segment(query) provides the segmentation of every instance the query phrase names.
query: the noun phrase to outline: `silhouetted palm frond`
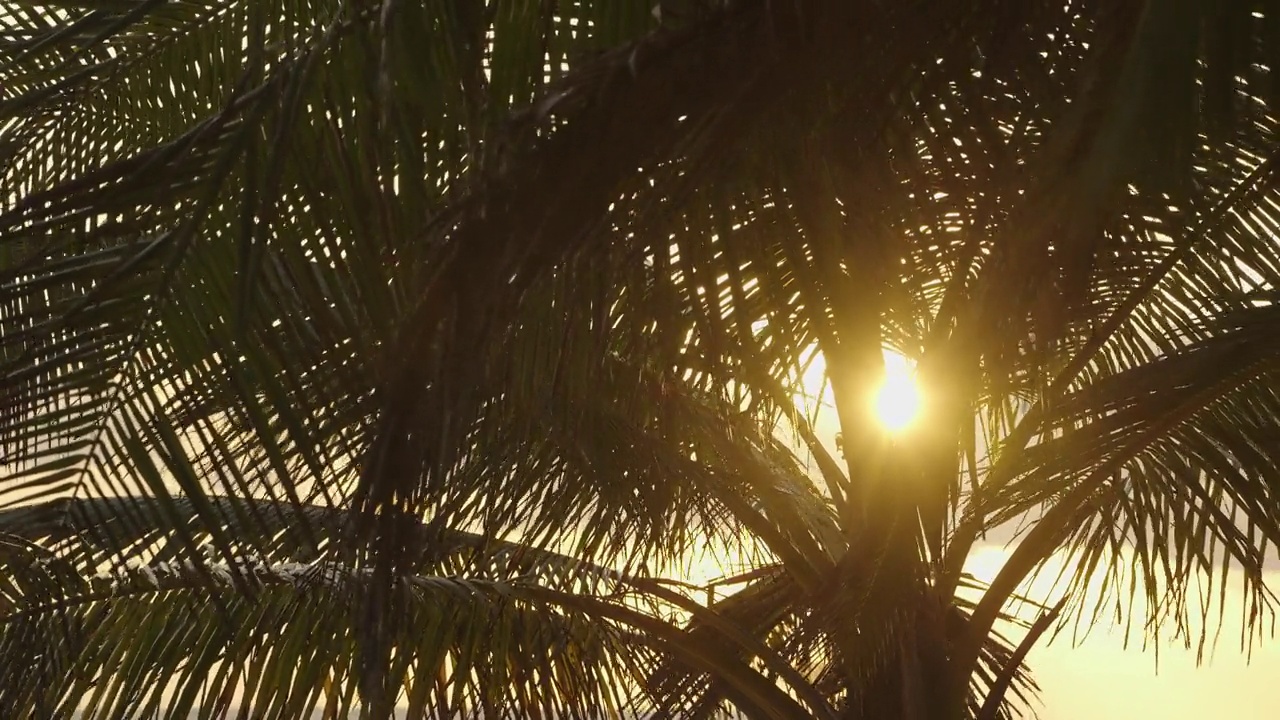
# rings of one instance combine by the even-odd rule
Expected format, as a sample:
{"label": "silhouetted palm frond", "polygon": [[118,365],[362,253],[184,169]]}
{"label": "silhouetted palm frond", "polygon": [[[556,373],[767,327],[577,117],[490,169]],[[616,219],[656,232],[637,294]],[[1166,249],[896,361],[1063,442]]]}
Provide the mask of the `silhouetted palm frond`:
{"label": "silhouetted palm frond", "polygon": [[[621,0],[0,2],[0,668],[6,717],[220,714],[235,703],[266,718],[355,711],[380,718],[407,702],[410,717],[532,716],[1009,717],[1034,689],[1022,660],[1042,633],[1129,597],[1129,617],[1155,633],[1166,620],[1188,632],[1193,584],[1213,596],[1231,566],[1244,570],[1250,629],[1273,607],[1259,570],[1277,536],[1274,293],[1280,267],[1274,174],[1280,15],[1269,5],[1192,2]],[[888,347],[914,362],[929,405],[913,430],[892,436],[866,410]],[[1067,554],[1066,589],[1014,645],[994,629],[1020,621],[1010,604],[1029,575]],[[962,573],[981,535],[1015,521],[1026,526],[1008,563],[987,588]],[[739,565],[722,584],[689,577],[700,553]],[[830,385],[835,407],[813,412],[814,374]]]}

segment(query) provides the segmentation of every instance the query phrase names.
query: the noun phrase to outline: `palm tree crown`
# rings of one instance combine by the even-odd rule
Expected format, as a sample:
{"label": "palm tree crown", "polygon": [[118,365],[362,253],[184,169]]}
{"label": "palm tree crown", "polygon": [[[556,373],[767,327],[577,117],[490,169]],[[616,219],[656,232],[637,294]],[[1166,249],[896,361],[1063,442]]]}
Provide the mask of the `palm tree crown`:
{"label": "palm tree crown", "polygon": [[[258,0],[0,0],[0,716],[22,718],[222,717],[239,705],[246,717],[501,717],[1012,718],[1035,689],[1022,661],[1042,634],[1115,605],[1150,633],[1213,632],[1190,612],[1214,601],[1232,567],[1245,579],[1247,627],[1260,629],[1273,608],[1261,566],[1279,537],[1280,311],[1271,303],[1280,273],[1280,195],[1275,180],[1280,12],[1273,4],[1172,0],[792,0]],[[926,405],[914,426],[889,433],[868,409],[888,348],[914,366]],[[1019,542],[990,585],[964,572],[975,542],[1016,526]],[[1053,558],[1068,558],[1062,593],[1029,614],[1015,610],[1025,581]],[[688,566],[704,554],[734,566],[724,578],[698,579]],[[834,407],[808,402],[820,374]]]}

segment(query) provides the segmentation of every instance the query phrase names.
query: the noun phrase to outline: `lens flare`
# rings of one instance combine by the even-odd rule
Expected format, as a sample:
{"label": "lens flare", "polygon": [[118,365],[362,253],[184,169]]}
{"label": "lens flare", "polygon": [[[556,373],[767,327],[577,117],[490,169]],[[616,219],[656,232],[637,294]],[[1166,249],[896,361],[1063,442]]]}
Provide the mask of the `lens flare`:
{"label": "lens flare", "polygon": [[886,354],[885,376],[874,394],[874,412],[882,426],[890,432],[898,432],[909,428],[918,418],[922,404],[922,397],[914,376],[913,370],[903,357]]}

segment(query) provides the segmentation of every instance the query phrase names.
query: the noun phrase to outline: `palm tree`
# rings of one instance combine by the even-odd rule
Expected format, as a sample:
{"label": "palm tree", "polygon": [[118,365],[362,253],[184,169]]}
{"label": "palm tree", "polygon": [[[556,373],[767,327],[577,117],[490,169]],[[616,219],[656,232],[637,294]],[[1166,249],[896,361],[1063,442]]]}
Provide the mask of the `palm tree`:
{"label": "palm tree", "polygon": [[[1257,629],[1273,608],[1260,568],[1280,532],[1280,399],[1272,389],[1280,364],[1274,107],[1280,19],[1273,3],[1122,1],[413,0],[280,2],[227,0],[0,0],[0,364],[0,715],[19,718],[225,717],[237,705],[243,717],[622,717],[891,718],[1012,717],[1034,688],[1022,661],[1044,633],[1117,602],[1150,633],[1192,631],[1188,609],[1240,569],[1249,597],[1247,625]],[[928,407],[911,431],[891,435],[865,409],[887,347],[914,362]],[[963,572],[977,540],[1017,521],[1020,541],[989,587]],[[1027,617],[1013,603],[1027,578],[1062,556],[1071,559],[1061,600]],[[819,369],[830,386],[840,447],[828,442],[802,401]],[[695,582],[687,566],[704,551],[734,564],[730,577]],[[999,631],[1024,622],[1017,644]]]}

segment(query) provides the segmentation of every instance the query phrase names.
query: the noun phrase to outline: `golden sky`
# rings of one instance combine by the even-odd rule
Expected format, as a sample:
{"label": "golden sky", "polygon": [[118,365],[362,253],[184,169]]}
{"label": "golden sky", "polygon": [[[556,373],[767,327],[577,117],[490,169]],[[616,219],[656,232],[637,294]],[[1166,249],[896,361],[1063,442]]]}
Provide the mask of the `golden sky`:
{"label": "golden sky", "polygon": [[[1274,720],[1280,717],[1280,642],[1264,633],[1261,645],[1254,645],[1251,661],[1241,649],[1242,600],[1239,577],[1228,576],[1226,610],[1216,649],[1206,651],[1205,663],[1197,667],[1195,647],[1187,648],[1181,640],[1160,643],[1158,668],[1154,647],[1143,649],[1141,637],[1132,636],[1126,649],[1123,629],[1104,618],[1092,633],[1074,646],[1068,630],[1047,646],[1044,641],[1029,654],[1028,663],[1041,688],[1039,716],[1042,720],[1130,720],[1152,718],[1163,720]],[[1002,547],[993,545],[976,548],[969,567],[975,575],[989,580],[1006,554]],[[1048,579],[1029,588],[1031,596],[1043,596],[1048,588]],[[1280,571],[1267,572],[1269,586],[1280,587]]]}

